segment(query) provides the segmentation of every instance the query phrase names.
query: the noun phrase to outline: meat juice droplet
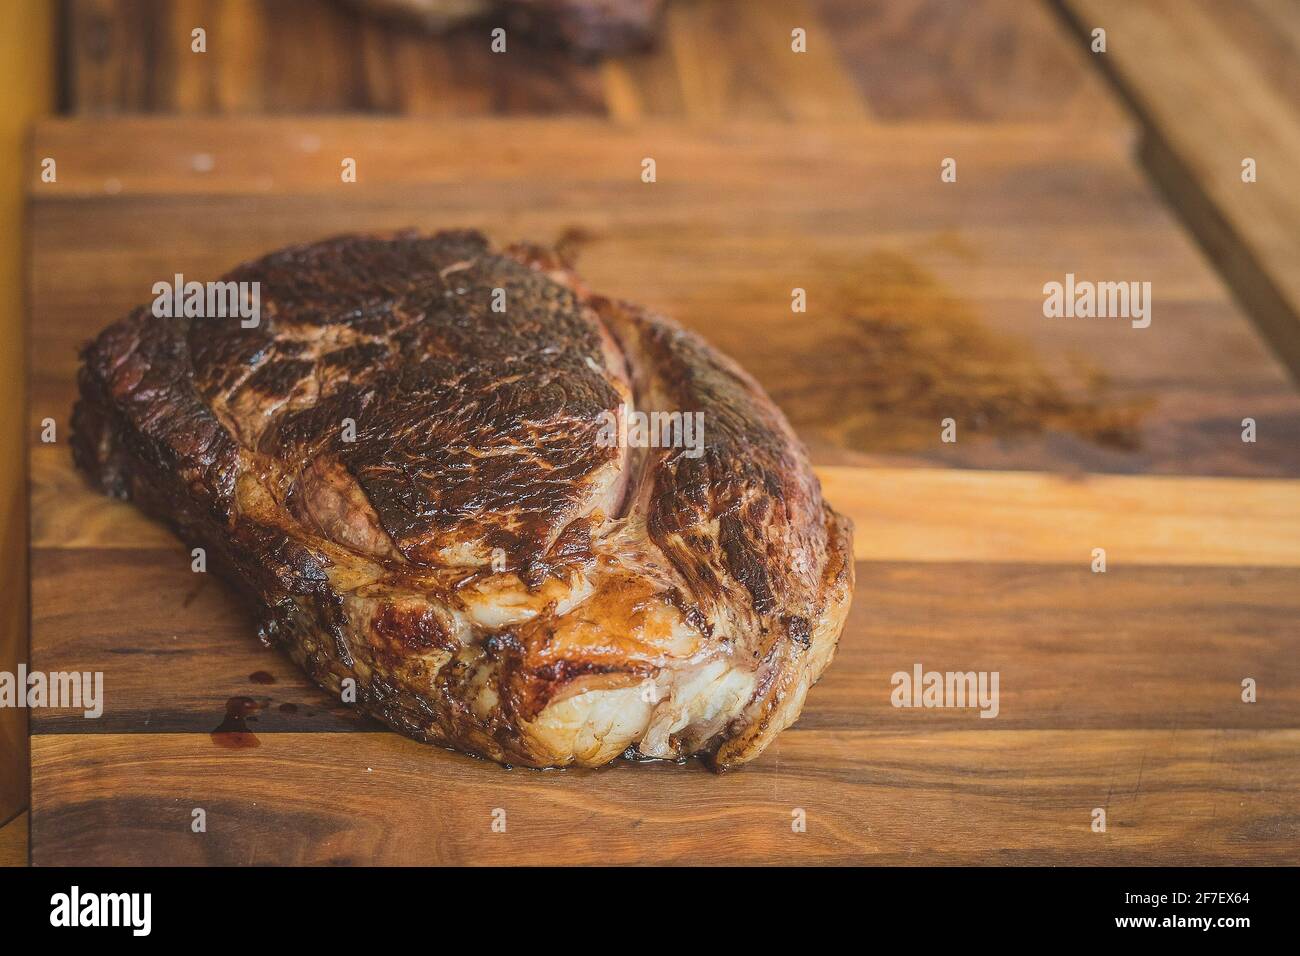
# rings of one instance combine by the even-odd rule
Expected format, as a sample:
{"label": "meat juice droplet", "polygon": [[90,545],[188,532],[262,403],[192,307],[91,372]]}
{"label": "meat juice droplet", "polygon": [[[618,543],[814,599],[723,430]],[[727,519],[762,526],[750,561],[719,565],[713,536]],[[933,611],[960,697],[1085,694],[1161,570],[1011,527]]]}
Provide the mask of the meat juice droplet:
{"label": "meat juice droplet", "polygon": [[267,685],[276,683],[275,677],[266,671],[258,670],[249,675],[249,680],[254,683]]}
{"label": "meat juice droplet", "polygon": [[247,720],[262,706],[250,697],[236,696],[227,701],[225,718],[220,725],[211,732],[211,737],[215,745],[229,749],[245,749],[260,746],[260,740],[248,729]]}

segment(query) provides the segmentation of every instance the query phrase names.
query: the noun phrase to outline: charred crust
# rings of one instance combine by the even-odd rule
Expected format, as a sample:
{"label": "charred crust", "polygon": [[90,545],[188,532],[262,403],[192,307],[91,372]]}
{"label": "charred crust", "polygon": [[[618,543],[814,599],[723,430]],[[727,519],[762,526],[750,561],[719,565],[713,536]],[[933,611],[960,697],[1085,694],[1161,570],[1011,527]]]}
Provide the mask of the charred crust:
{"label": "charred crust", "polygon": [[383,603],[371,620],[370,634],[396,653],[403,655],[411,655],[436,649],[455,650],[459,645],[452,638],[448,629],[432,607],[425,605],[403,607],[390,603]]}
{"label": "charred crust", "polygon": [[791,640],[805,648],[811,645],[811,632],[807,618],[795,615],[782,617],[782,622],[788,636]]}

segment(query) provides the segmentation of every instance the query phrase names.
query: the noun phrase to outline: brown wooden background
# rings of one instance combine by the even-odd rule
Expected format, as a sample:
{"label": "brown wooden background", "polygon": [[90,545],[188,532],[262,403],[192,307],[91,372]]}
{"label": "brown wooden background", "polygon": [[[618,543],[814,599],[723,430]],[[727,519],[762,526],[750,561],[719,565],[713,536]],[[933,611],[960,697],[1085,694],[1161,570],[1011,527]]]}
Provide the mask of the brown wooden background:
{"label": "brown wooden background", "polygon": [[[33,861],[96,862],[1297,862],[1300,682],[1295,642],[1300,579],[1300,397],[1287,374],[1293,267],[1283,227],[1291,202],[1271,175],[1254,194],[1230,189],[1246,149],[1270,169],[1287,148],[1288,103],[1197,111],[1198,136],[1178,134],[1177,90],[1197,89],[1164,44],[1168,4],[729,2],[676,3],[655,52],[593,65],[522,47],[500,64],[472,30],[438,41],[370,23],[330,3],[74,2],[66,5],[65,107],[80,118],[41,125],[29,156],[61,156],[57,189],[31,179],[32,419],[67,419],[77,343],[134,303],[160,274],[210,275],[276,244],[354,228],[477,225],[499,238],[568,239],[593,286],[665,309],[740,359],[773,392],[810,445],[830,499],[858,521],[859,590],[838,658],[799,721],[756,765],[718,779],[694,767],[616,767],[593,773],[508,772],[386,734],[334,704],[251,638],[248,617],[216,581],[193,579],[178,543],[130,510],[91,495],[70,470],[65,445],[32,445],[33,667],[104,669],[112,695],[103,721],[44,711],[33,722]],[[1152,280],[1158,309],[1151,329],[1045,323],[1040,285],[1065,273]],[[1002,715],[891,709],[888,675],[917,661],[934,668],[1001,670]],[[1280,4],[1253,0],[1225,32],[1247,55],[1216,65],[1232,88],[1287,89],[1286,44],[1296,35]],[[256,698],[257,749],[216,748],[208,734],[237,695]],[[1111,57],[1103,66],[1077,42],[1093,20],[1109,24]],[[391,119],[255,119],[253,113],[360,111]],[[1219,22],[1211,5],[1183,6],[1190,43]],[[189,23],[209,25],[210,54],[188,55]],[[650,190],[635,179],[642,155],[657,157],[661,181]],[[940,445],[936,421],[956,406],[958,445]],[[809,288],[807,320],[789,321],[789,289]],[[788,55],[790,23],[809,29],[810,54]],[[358,157],[361,182],[338,184],[338,156]],[[938,160],[958,156],[959,183],[939,184]],[[1108,547],[1109,573],[1088,572],[1093,546]],[[1261,681],[1259,704],[1239,702],[1244,676]],[[1240,419],[1260,420],[1260,442],[1241,444]],[[209,810],[207,835],[188,832],[193,807]],[[1108,808],[1108,833],[1088,829],[1093,807]],[[790,833],[792,808],[808,811],[808,834]],[[490,832],[494,808],[508,811],[507,834]]]}

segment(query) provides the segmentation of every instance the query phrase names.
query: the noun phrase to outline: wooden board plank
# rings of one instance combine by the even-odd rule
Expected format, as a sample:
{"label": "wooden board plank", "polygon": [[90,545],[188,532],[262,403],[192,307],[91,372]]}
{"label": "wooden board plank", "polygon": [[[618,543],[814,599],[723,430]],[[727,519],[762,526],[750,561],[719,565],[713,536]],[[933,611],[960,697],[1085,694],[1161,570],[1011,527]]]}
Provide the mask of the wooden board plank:
{"label": "wooden board plank", "polygon": [[[1143,122],[1146,136],[1143,156],[1295,376],[1300,379],[1300,194],[1290,173],[1300,149],[1300,44],[1300,10],[1294,5],[1252,0],[1229,4],[1208,0],[1060,0],[1079,33],[1100,25],[1108,30],[1108,52],[1096,60],[1116,81]],[[1243,183],[1242,164],[1247,157],[1256,161],[1257,181]]]}
{"label": "wooden board plank", "polygon": [[[862,121],[868,118],[868,108],[842,62],[831,32],[824,28],[813,4],[806,0],[710,0],[704,3],[675,3],[667,8],[661,40],[650,53],[607,61],[602,67],[609,116],[620,121],[642,120],[648,117],[678,117],[698,124],[739,120]],[[804,29],[807,44],[803,53],[792,51],[792,29]]]}
{"label": "wooden board plank", "polygon": [[875,116],[890,120],[944,119],[1079,123],[1081,127],[1127,129],[1131,119],[1068,33],[1053,17],[1047,3],[1021,0],[895,0],[868,6],[852,0],[814,0],[814,7]]}
{"label": "wooden board plank", "polygon": [[[559,50],[545,50],[524,42],[512,42],[505,56],[491,53],[487,31],[478,25],[443,38],[427,37],[408,25],[388,23],[363,16],[342,3],[317,0],[69,0],[65,46],[68,110],[79,113],[113,114],[137,112],[234,113],[263,112],[324,113],[357,110],[426,116],[495,113],[603,113],[604,99],[598,70]],[[191,52],[191,30],[201,25],[207,32],[207,52]]]}
{"label": "wooden board plank", "polygon": [[827,498],[858,523],[855,547],[859,559],[925,561],[1032,562],[1082,565],[1091,561],[1093,548],[1104,547],[1112,566],[1155,565],[1296,566],[1300,551],[1300,481],[1284,480],[1191,478],[1165,476],[1055,475],[992,471],[976,472],[827,466],[818,469]]}
{"label": "wooden board plank", "polygon": [[24,867],[29,865],[29,813],[24,811],[0,827],[0,867]]}
{"label": "wooden board plank", "polygon": [[[256,750],[220,750],[198,735],[35,736],[33,860],[34,864],[462,864],[816,863],[1075,864],[1296,864],[1300,835],[1300,731],[893,731],[852,733],[796,730],[782,735],[763,762],[721,777],[698,768],[619,765],[593,772],[510,771],[419,745],[391,734],[268,735]],[[1090,826],[1095,807],[1107,809],[1107,832],[1095,834]],[[195,808],[206,811],[206,833],[190,830]],[[807,831],[792,832],[792,812],[805,811]],[[505,810],[506,831],[492,832],[493,810]]]}
{"label": "wooden board plank", "polygon": [[[1055,171],[1054,182],[1040,184],[1033,198],[1045,202],[1054,193],[1061,204],[1110,190],[1134,206],[1072,209],[1090,226],[1119,213],[1129,225],[1147,218],[1139,173],[1129,165],[1125,138],[1104,129],[1086,137],[1067,127],[1015,124],[917,123],[878,128],[851,124],[820,125],[794,133],[782,124],[739,122],[701,128],[658,120],[623,125],[587,119],[470,119],[433,126],[403,119],[321,117],[216,119],[192,117],[120,117],[46,120],[35,129],[32,155],[62,157],[57,184],[41,182],[39,164],[27,174],[29,193],[39,202],[158,195],[196,196],[329,193],[335,201],[355,193],[383,196],[385,187],[449,184],[465,189],[486,186],[536,191],[517,198],[553,198],[563,189],[604,183],[620,187],[619,198],[631,204],[639,194],[661,204],[670,199],[715,197],[703,207],[674,210],[681,220],[726,204],[739,192],[760,203],[750,219],[804,205],[826,191],[826,175],[854,182],[856,188],[837,198],[848,204],[844,218],[830,223],[838,234],[849,230],[864,197],[886,212],[925,197],[970,203],[986,190],[1004,190],[996,198],[1009,201],[1007,182]],[[970,159],[971,190],[944,190],[938,179],[940,157],[955,152]],[[649,149],[659,163],[659,182],[671,195],[641,183],[641,162]],[[339,159],[347,155],[357,159],[358,182],[342,184]],[[1024,205],[1002,205],[999,221],[1017,221]],[[937,217],[937,209],[914,209],[923,221]],[[879,189],[876,179],[890,179],[892,190]],[[815,203],[808,214],[825,212]]]}
{"label": "wooden board plank", "polygon": [[[1113,566],[1150,565],[1300,567],[1300,481],[1283,480],[1047,474],[1022,472],[823,466],[816,468],[827,499],[856,522],[855,555],[860,561],[964,561],[1087,565],[1094,547],[1104,547]],[[175,541],[167,530],[128,504],[104,500],[74,468],[66,443],[43,444],[31,450],[32,546],[39,549],[169,548]]]}
{"label": "wooden board plank", "polygon": [[[588,235],[579,266],[595,288],[661,308],[735,356],[770,389],[823,464],[884,464],[1265,476],[1300,475],[1300,397],[1210,271],[1162,210],[1113,137],[1018,127],[903,126],[884,129],[824,128],[796,137],[764,124],[690,131],[667,125],[616,127],[584,122],[479,121],[441,126],[333,119],[226,123],[196,120],[52,123],[39,130],[35,152],[61,158],[58,184],[32,183],[34,233],[43,258],[34,278],[33,416],[66,421],[78,345],[108,321],[149,296],[152,283],[176,273],[208,278],[269,247],[351,229],[481,226],[499,240],[553,241],[574,228]],[[1147,280],[1157,289],[1151,328],[1134,330],[1126,321],[1044,319],[1043,283],[1068,274]],[[940,184],[937,159],[959,154],[965,180]],[[360,183],[338,183],[338,157],[356,154]],[[649,153],[659,160],[659,183],[640,183],[640,160]],[[809,313],[791,317],[789,298],[794,287],[808,290]],[[959,442],[942,443],[940,421],[949,415],[959,422]],[[1249,416],[1260,424],[1257,443],[1241,442],[1241,421]]]}
{"label": "wooden board plank", "polygon": [[[82,113],[158,112],[213,113],[360,111],[443,117],[497,114],[580,113],[605,114],[622,119],[653,115],[704,121],[740,117],[768,119],[862,118],[865,114],[862,97],[843,69],[833,45],[805,0],[722,0],[674,6],[655,50],[601,63],[509,35],[505,53],[492,52],[488,24],[473,24],[441,36],[428,36],[406,24],[365,16],[341,4],[307,0],[228,0],[202,3],[150,0],[71,0],[67,37],[71,110]],[[809,53],[797,59],[790,49],[790,30],[798,24],[818,37]],[[191,53],[191,31],[198,25],[208,31],[206,53]]]}
{"label": "wooden board plank", "polygon": [[[858,562],[858,588],[834,664],[810,696],[800,727],[847,731],[924,726],[966,727],[987,722],[972,710],[915,711],[893,707],[891,676],[921,663],[926,670],[999,672],[998,728],[1280,728],[1300,726],[1300,656],[1295,653],[1294,621],[1300,618],[1300,569],[1121,567],[1094,575],[1085,564],[1065,566]],[[252,616],[221,581],[191,572],[187,553],[179,545],[166,550],[44,550],[34,552],[33,668],[42,671],[102,672],[104,714],[88,721],[79,710],[34,710],[33,732],[97,733],[182,731],[206,734],[222,723],[229,699],[247,695],[260,705],[249,727],[260,733],[376,730],[375,724],[312,685],[287,658],[261,645]],[[1243,704],[1240,684],[1246,677],[1258,681],[1260,702]],[[69,603],[67,594],[86,595],[90,600]]]}

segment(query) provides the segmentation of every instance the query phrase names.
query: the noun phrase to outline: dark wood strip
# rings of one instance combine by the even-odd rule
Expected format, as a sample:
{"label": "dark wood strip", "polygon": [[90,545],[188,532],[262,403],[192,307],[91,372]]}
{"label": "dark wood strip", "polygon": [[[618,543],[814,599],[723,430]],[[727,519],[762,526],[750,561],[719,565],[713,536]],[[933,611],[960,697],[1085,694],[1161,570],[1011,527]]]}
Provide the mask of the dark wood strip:
{"label": "dark wood strip", "polygon": [[[1300,863],[1300,731],[1151,730],[1147,731],[812,731],[783,735],[757,763],[719,777],[697,766],[619,764],[593,772],[511,771],[385,734],[268,734],[259,749],[218,750],[196,735],[39,735],[34,738],[32,842],[34,864],[476,864],[800,863],[1114,865],[1188,864],[1255,865]],[[1106,810],[1106,832],[1091,829],[1095,807]],[[191,832],[196,807],[206,813],[206,833]],[[791,830],[798,809],[804,811],[806,833]]]}
{"label": "dark wood strip", "polygon": [[162,550],[37,550],[33,552],[33,670],[103,672],[105,713],[99,719],[86,719],[81,711],[32,710],[33,732],[113,733],[211,732],[223,722],[231,698],[252,697],[259,706],[248,726],[256,732],[373,730],[380,727],[312,684],[286,656],[264,646],[256,636],[256,623],[232,590],[214,575],[193,573],[189,553],[179,543]]}
{"label": "dark wood strip", "polygon": [[[360,15],[338,0],[66,0],[66,108],[75,115],[156,112],[222,114],[373,112],[425,116],[605,113],[621,119],[663,116],[705,122],[737,117],[825,121],[862,119],[870,110],[890,119],[997,120],[1125,125],[1128,117],[1040,4],[1012,0],[895,0],[865,10],[860,0],[670,0],[658,42],[652,50],[596,63],[513,36],[506,55],[490,53],[485,26],[477,23],[443,36],[427,36],[407,25]],[[208,52],[190,53],[190,31],[201,24],[208,32]],[[808,50],[800,56],[790,52],[790,31],[796,26],[808,32]]]}
{"label": "dark wood strip", "polygon": [[[698,124],[742,120],[860,122],[868,119],[869,110],[815,5],[809,0],[711,0],[696,2],[669,2],[659,43],[650,52],[609,61],[602,68],[610,117],[621,121],[670,116]],[[803,53],[792,52],[792,30],[803,29],[806,43]]]}
{"label": "dark wood strip", "polygon": [[[66,56],[68,110],[82,114],[161,113],[213,114],[378,112],[441,116],[528,113],[604,113],[604,101],[598,68],[557,49],[543,49],[515,36],[506,55],[491,53],[488,32],[479,24],[442,37],[427,36],[408,24],[372,19],[335,0],[67,0]],[[206,29],[207,52],[191,52],[191,30]]]}

